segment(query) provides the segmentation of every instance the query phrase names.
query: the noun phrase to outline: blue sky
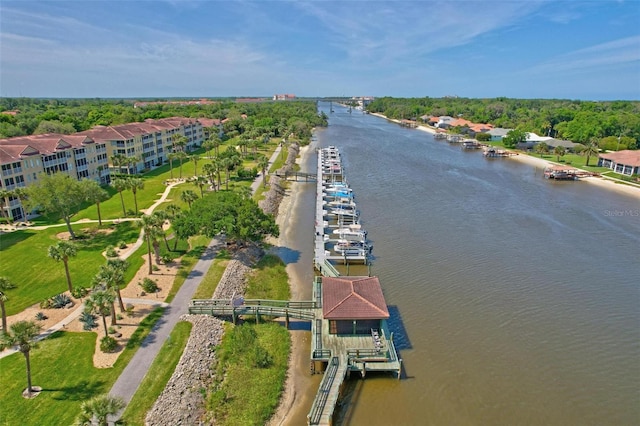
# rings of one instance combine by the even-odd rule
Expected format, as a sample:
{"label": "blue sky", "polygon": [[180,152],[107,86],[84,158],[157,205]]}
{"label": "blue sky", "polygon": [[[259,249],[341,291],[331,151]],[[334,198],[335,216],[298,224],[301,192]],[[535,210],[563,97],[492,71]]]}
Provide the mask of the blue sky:
{"label": "blue sky", "polygon": [[459,1],[180,1],[58,1],[2,0],[0,7],[0,96],[53,97],[174,97],[271,96],[276,93],[291,93],[301,96],[356,96],[439,97],[453,95],[464,97],[561,98],[593,100],[640,99],[640,0],[623,0]]}

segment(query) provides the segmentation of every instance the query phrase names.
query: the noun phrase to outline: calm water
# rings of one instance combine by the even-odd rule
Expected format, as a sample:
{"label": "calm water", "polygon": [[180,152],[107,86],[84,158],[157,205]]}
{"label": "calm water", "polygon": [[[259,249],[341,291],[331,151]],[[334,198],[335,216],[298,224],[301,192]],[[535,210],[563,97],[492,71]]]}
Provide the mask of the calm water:
{"label": "calm water", "polygon": [[[372,274],[379,276],[393,317],[391,322],[404,364],[402,381],[382,376],[350,381],[337,424],[367,425],[640,425],[640,200],[583,182],[550,182],[542,178],[540,169],[508,159],[487,160],[478,152],[463,152],[458,146],[434,140],[427,132],[402,128],[383,119],[334,106],[335,113],[329,115],[328,104],[320,106],[330,117],[330,126],[318,132],[318,146],[339,146],[349,182],[354,191],[364,226],[374,244]],[[309,185],[300,196],[298,225],[291,237],[292,265],[299,275],[311,281],[314,185]],[[301,425],[317,389],[311,385],[291,422]],[[310,171],[314,170],[314,156],[303,165]]]}

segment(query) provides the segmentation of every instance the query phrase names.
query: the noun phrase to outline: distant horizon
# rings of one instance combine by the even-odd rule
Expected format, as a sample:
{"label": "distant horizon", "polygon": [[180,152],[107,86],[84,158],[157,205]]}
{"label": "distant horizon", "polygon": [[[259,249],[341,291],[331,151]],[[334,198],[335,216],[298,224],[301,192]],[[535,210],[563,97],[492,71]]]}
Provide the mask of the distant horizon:
{"label": "distant horizon", "polygon": [[[297,96],[292,100],[280,100],[272,102],[289,102],[299,100],[304,100],[343,99],[348,100],[354,97],[373,97],[374,99],[383,98],[410,99],[422,99],[426,98],[433,99],[498,99],[503,98],[507,99],[528,100],[546,100],[592,102],[640,102],[640,99],[588,99],[566,98],[531,98],[500,96],[473,97],[465,96],[453,96],[449,95],[441,96],[401,96],[383,95],[379,96],[367,95],[336,95],[334,96]],[[163,100],[190,100],[195,101],[203,99],[213,100],[222,99],[263,99],[272,100],[274,95],[232,95],[228,96],[157,96],[133,97],[129,96],[125,97],[113,96],[89,96],[85,97],[71,96],[0,96],[0,99],[12,98],[19,99],[48,99],[71,100],[115,100],[138,101]]]}
{"label": "distant horizon", "polygon": [[341,1],[175,0],[157,1],[2,0],[0,7],[0,97],[103,99],[202,97],[197,93],[216,93],[216,97],[228,98],[240,93],[292,93],[303,98],[317,98],[322,93],[359,94],[377,97],[413,98],[458,96],[473,99],[560,99],[593,101],[640,100],[640,0],[580,0],[570,1],[526,0],[444,0],[436,2],[412,1]]}

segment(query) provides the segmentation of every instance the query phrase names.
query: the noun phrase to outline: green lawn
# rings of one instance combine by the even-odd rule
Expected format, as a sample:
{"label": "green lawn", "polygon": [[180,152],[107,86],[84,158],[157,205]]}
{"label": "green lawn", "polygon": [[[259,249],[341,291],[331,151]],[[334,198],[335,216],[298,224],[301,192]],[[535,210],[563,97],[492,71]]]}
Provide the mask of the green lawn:
{"label": "green lawn", "polygon": [[164,389],[181,357],[189,337],[192,326],[189,322],[182,321],[178,322],[151,365],[148,373],[146,374],[137,391],[128,405],[124,413],[122,418],[127,425],[132,426],[144,425],[146,414],[152,407],[156,400]]}
{"label": "green lawn", "polygon": [[150,314],[141,324],[113,368],[101,369],[93,367],[93,356],[97,334],[91,332],[81,333],[57,332],[39,344],[39,348],[31,350],[32,384],[43,388],[43,393],[31,400],[24,399],[20,394],[26,387],[26,369],[24,357],[20,352],[0,359],[0,387],[2,391],[0,395],[0,425],[71,425],[78,413],[81,402],[95,396],[108,392],[145,337],[164,310],[160,307]]}
{"label": "green lawn", "polygon": [[[48,247],[56,243],[58,233],[66,231],[66,227],[55,227],[40,231],[30,229],[20,230],[0,236],[0,257],[2,261],[2,274],[18,286],[6,292],[8,299],[6,305],[8,316],[17,313],[33,304],[67,290],[67,286],[63,263],[56,262],[47,256]],[[96,232],[98,224],[92,223],[73,226],[75,233],[88,235],[86,239],[75,240],[78,247],[77,256],[69,260],[70,275],[74,286],[90,287],[92,279],[106,259],[102,253],[108,245],[116,245],[121,241],[132,243],[136,240],[140,232],[134,222],[123,222],[113,226],[113,232],[108,233]]]}

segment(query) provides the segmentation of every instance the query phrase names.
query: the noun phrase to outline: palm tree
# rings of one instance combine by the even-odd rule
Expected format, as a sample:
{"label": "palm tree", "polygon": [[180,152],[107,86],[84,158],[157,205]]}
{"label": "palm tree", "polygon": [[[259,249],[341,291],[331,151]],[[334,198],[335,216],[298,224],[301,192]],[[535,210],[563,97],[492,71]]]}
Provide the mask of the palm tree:
{"label": "palm tree", "polygon": [[217,176],[217,180],[216,191],[220,189],[221,187],[221,173],[224,167],[223,166],[223,162],[222,158],[219,157],[215,157],[212,161],[211,165],[212,164],[214,168],[215,172]]}
{"label": "palm tree", "polygon": [[586,166],[589,166],[590,157],[593,156],[598,156],[599,153],[598,142],[597,138],[591,138],[585,149],[581,153],[587,157],[586,162]]}
{"label": "palm tree", "polygon": [[6,217],[7,220],[10,221],[11,216],[9,211],[5,211],[5,208],[10,205],[9,198],[12,194],[12,192],[8,190],[2,189],[0,189],[0,213],[1,217]]}
{"label": "palm tree", "polygon": [[8,290],[16,287],[8,278],[4,277],[0,277],[0,306],[2,318],[2,333],[7,333],[7,319],[5,307],[4,301],[5,302],[9,299],[6,295],[6,290]]}
{"label": "palm tree", "polygon": [[170,179],[173,179],[173,162],[176,158],[176,153],[172,153],[174,152],[167,154],[168,161],[169,159],[170,169]]}
{"label": "palm tree", "polygon": [[188,141],[187,137],[183,135],[177,133],[171,136],[174,149],[172,150],[175,152],[184,152],[185,147]]}
{"label": "palm tree", "polygon": [[124,154],[115,154],[110,157],[113,166],[118,168],[118,173],[121,173],[121,167],[126,164],[127,158]]}
{"label": "palm tree", "polygon": [[35,339],[41,331],[41,326],[33,321],[24,321],[19,321],[11,325],[11,332],[0,333],[0,350],[10,347],[17,346],[19,351],[24,355],[26,363],[27,381],[27,398],[31,398],[33,390],[31,380],[30,351],[36,347]]}
{"label": "palm tree", "polygon": [[208,181],[206,177],[202,176],[196,176],[193,182],[198,187],[199,187],[201,193],[201,197],[204,197],[203,188],[207,185]]}
{"label": "palm tree", "polygon": [[[166,221],[171,219],[172,215],[169,211],[171,206],[178,207],[174,205],[169,205],[165,211],[154,211],[151,215],[155,222],[158,236],[162,236],[165,243],[165,246],[168,251],[170,250],[167,239],[167,235],[163,227]],[[157,263],[159,260],[159,247],[154,247],[157,257]]]}
{"label": "palm tree", "polygon": [[157,228],[157,218],[149,215],[143,215],[141,219],[140,226],[143,228],[144,236],[147,242],[149,275],[153,274],[152,257],[152,242],[154,242],[158,235]]}
{"label": "palm tree", "polygon": [[194,177],[198,176],[197,175],[197,165],[199,160],[201,159],[199,155],[193,154],[195,155],[191,155],[191,160],[193,161],[194,165]]}
{"label": "palm tree", "polygon": [[119,178],[115,178],[111,183],[112,185],[120,195],[123,212],[123,216],[126,216],[126,211],[122,192],[128,188],[129,187],[128,183],[126,179]]}
{"label": "palm tree", "polygon": [[140,178],[131,178],[129,179],[128,180],[128,186],[131,190],[133,194],[134,198],[135,210],[136,214],[138,213],[137,196],[137,191],[143,189],[144,189],[144,180]]}
{"label": "palm tree", "polygon": [[563,157],[566,153],[566,149],[562,146],[556,146],[554,149],[554,154],[556,155],[558,163],[559,161],[560,163],[560,157]]}
{"label": "palm tree", "polygon": [[204,172],[207,176],[211,185],[213,185],[215,189],[215,165],[212,163],[208,163],[203,166],[203,170]]}
{"label": "palm tree", "polygon": [[179,169],[179,178],[182,179],[182,166],[184,161],[188,159],[188,155],[184,152],[182,151],[178,151],[180,152],[175,153],[176,157],[179,161],[180,164]]}
{"label": "palm tree", "polygon": [[[127,166],[127,174],[130,175],[131,173],[131,167],[136,165],[140,160],[141,159],[137,156],[130,156],[125,159],[125,163]],[[136,174],[138,171],[136,166],[136,168]]]}
{"label": "palm tree", "polygon": [[48,256],[57,262],[62,261],[64,264],[66,276],[68,287],[69,292],[72,292],[73,290],[70,274],[68,266],[68,261],[70,257],[75,257],[77,254],[77,246],[69,241],[60,241],[55,245],[49,246],[48,251]]}
{"label": "palm tree", "polygon": [[197,194],[194,192],[190,190],[185,190],[181,195],[180,197],[182,201],[187,203],[190,209],[193,202],[198,199]]}
{"label": "palm tree", "polygon": [[109,194],[103,189],[100,186],[96,181],[92,180],[85,180],[85,184],[87,187],[87,199],[92,202],[96,203],[99,224],[100,228],[102,226],[100,206],[100,203],[109,199]]}
{"label": "palm tree", "polygon": [[92,426],[96,424],[99,426],[108,426],[108,416],[114,416],[126,406],[124,400],[118,397],[113,397],[109,395],[99,395],[81,403],[81,412],[75,423],[76,426]]}
{"label": "palm tree", "polygon": [[548,153],[549,149],[548,145],[544,142],[539,142],[539,143],[535,145],[535,152],[539,153],[541,158],[543,157],[543,154]]}
{"label": "palm tree", "polygon": [[269,161],[267,157],[263,155],[259,158],[258,163],[258,167],[261,169],[262,173],[263,187],[266,187],[266,173],[269,166]]}
{"label": "palm tree", "polygon": [[[119,262],[108,261],[106,264],[100,266],[100,270],[95,276],[93,280],[94,287],[100,287],[113,290],[115,294],[119,304],[120,311],[124,313],[125,309],[120,290],[120,286],[125,283],[124,274],[127,265],[125,260],[118,259]],[[115,309],[111,309],[111,319],[112,325],[116,325],[116,320]]]}
{"label": "palm tree", "polygon": [[88,312],[92,314],[97,314],[101,316],[105,332],[105,336],[108,336],[108,330],[105,317],[111,313],[113,304],[115,300],[115,295],[113,291],[106,288],[96,287],[91,293],[88,299],[85,300],[85,312]]}

